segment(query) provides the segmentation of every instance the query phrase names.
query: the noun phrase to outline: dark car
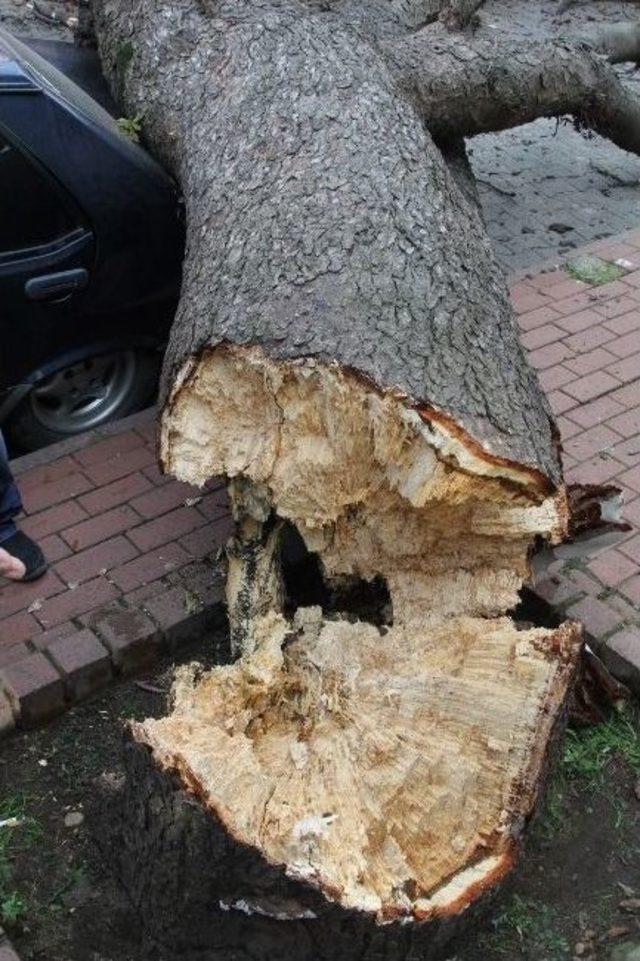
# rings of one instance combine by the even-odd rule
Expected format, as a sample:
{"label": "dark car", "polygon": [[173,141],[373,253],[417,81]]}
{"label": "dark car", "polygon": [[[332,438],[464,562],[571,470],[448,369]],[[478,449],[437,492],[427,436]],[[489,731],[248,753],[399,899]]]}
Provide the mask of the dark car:
{"label": "dark car", "polygon": [[180,198],[175,183],[153,159],[120,128],[95,52],[60,42],[21,42],[0,28],[0,425],[15,450],[28,451],[140,409],[153,401],[160,359],[177,302],[184,241]]}

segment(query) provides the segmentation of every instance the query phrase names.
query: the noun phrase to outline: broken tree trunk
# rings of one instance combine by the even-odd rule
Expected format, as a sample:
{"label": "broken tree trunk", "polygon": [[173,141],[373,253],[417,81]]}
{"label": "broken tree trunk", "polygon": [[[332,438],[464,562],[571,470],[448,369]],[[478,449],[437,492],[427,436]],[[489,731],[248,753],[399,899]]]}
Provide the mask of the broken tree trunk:
{"label": "broken tree trunk", "polygon": [[[502,51],[447,34],[436,15],[478,4],[296,0],[95,0],[94,11],[104,65],[132,115],[143,113],[147,139],[179,178],[185,195],[188,235],[183,291],[164,367],[159,455],[166,471],[196,484],[226,474],[237,526],[228,551],[228,603],[235,663],[208,673],[182,672],[169,717],[130,726],[127,777],[108,806],[108,851],[147,927],[164,941],[250,958],[388,958],[433,955],[474,904],[512,868],[540,789],[546,757],[576,670],[581,641],[577,626],[521,629],[510,620],[536,539],[563,540],[570,524],[555,427],[546,401],[520,345],[505,283],[487,240],[461,139],[471,111],[460,108],[482,69],[495,72]],[[281,539],[291,526],[318,561],[329,592],[359,581],[384,583],[392,610],[376,624],[315,606],[296,609],[281,570]],[[521,120],[549,112],[548,84],[554,85],[553,112],[575,105],[575,77],[547,58],[521,91]],[[582,110],[580,121],[619,130],[629,102],[612,85],[598,110]],[[456,41],[470,71],[451,71],[431,104],[426,68],[441,56],[450,66]],[[581,44],[580,103],[611,69]],[[503,112],[478,109],[482,126],[519,122],[511,101]],[[442,150],[429,136],[431,120]]]}

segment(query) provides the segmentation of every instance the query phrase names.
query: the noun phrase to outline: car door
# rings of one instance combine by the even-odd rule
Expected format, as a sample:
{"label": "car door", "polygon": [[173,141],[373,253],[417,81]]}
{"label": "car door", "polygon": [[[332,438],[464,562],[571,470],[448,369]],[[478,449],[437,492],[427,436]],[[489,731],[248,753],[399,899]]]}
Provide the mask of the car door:
{"label": "car door", "polygon": [[69,325],[78,325],[82,299],[89,282],[95,247],[93,234],[73,200],[49,173],[13,139],[8,131],[0,126],[0,389],[15,386],[36,370],[44,366],[67,337]]}

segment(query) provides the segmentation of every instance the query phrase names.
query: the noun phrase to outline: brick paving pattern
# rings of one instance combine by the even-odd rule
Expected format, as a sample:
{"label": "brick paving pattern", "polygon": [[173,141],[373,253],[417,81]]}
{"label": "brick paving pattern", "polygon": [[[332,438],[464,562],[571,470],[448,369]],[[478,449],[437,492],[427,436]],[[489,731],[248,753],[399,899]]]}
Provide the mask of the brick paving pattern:
{"label": "brick paving pattern", "polygon": [[622,516],[635,528],[615,545],[592,557],[554,564],[536,587],[537,593],[567,616],[583,621],[588,640],[616,675],[640,693],[640,461],[640,230],[580,249],[625,268],[622,278],[596,287],[573,279],[561,268],[524,276],[512,286],[512,296],[525,344],[555,413],[562,436],[566,479],[570,482],[615,484],[622,489],[625,500]]}
{"label": "brick paving pattern", "polygon": [[26,508],[22,527],[41,542],[53,566],[43,579],[29,586],[4,582],[0,594],[0,728],[29,727],[48,719],[74,702],[90,696],[117,676],[145,668],[161,653],[203,634],[221,615],[222,583],[216,564],[216,552],[229,535],[232,526],[225,492],[218,480],[201,491],[160,475],[155,463],[155,412],[149,411],[106,429],[104,438],[88,435],[13,462]]}
{"label": "brick paving pattern", "polygon": [[[14,462],[27,509],[22,527],[42,542],[53,565],[46,577],[33,585],[6,584],[0,588],[0,729],[38,724],[104,686],[113,678],[145,668],[161,653],[197,637],[220,618],[223,587],[215,556],[232,529],[226,494],[218,480],[200,491],[161,475],[156,467],[154,414],[151,410],[96,434],[73,440]],[[567,480],[620,485],[626,496],[625,516],[636,528],[640,526],[640,234],[640,230],[586,249],[606,260],[619,262],[625,273],[618,280],[596,287],[574,279],[560,267],[522,276],[511,287],[524,342],[556,414],[564,443]],[[553,564],[536,587],[541,597],[563,612],[584,622],[589,640],[616,673],[640,691],[640,534],[634,529],[620,542],[593,558]]]}

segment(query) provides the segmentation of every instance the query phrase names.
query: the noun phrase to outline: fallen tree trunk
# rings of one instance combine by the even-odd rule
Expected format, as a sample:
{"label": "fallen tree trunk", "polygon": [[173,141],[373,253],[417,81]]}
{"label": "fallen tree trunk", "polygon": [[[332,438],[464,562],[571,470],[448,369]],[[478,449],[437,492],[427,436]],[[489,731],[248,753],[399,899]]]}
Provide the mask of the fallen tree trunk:
{"label": "fallen tree trunk", "polygon": [[[520,346],[505,284],[486,237],[460,139],[465,72],[430,105],[424,71],[429,56],[459,41],[461,56],[492,69],[502,52],[453,38],[437,22],[416,32],[420,20],[451,9],[450,3],[190,2],[186,0],[95,0],[94,9],[103,62],[131,113],[145,113],[145,135],[180,180],[185,195],[188,235],[182,295],[164,367],[160,456],[166,471],[196,484],[226,474],[237,526],[228,550],[227,594],[235,664],[179,676],[171,715],[130,728],[129,774],[107,811],[116,812],[106,846],[146,925],[165,941],[255,958],[433,957],[461,918],[510,871],[541,788],[545,761],[575,674],[581,643],[577,626],[522,629],[510,620],[536,539],[563,540],[570,524],[557,435],[546,400]],[[281,564],[283,539],[292,528],[319,566],[327,594],[336,597],[358,582],[383,585],[387,602],[372,620],[312,604],[298,608]],[[531,97],[521,104],[520,118],[532,119]],[[486,130],[493,115],[482,106],[478,113]],[[568,83],[554,97],[571,105]],[[442,126],[450,106],[458,125]],[[617,124],[619,100],[606,116]]]}

